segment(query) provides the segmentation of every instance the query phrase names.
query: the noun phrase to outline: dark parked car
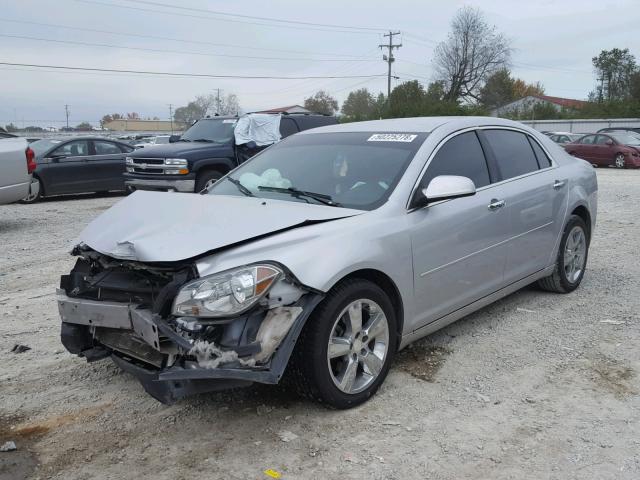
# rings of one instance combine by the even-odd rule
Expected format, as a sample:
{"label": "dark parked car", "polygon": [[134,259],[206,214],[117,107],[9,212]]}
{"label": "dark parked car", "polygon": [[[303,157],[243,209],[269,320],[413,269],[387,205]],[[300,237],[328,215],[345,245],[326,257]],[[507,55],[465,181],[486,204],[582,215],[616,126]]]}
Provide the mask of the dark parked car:
{"label": "dark parked car", "polygon": [[601,134],[588,134],[579,139],[575,142],[565,145],[565,150],[570,154],[581,158],[588,161],[594,166],[614,166],[618,168],[633,167],[640,167],[640,138],[631,132],[619,132],[621,133]]}
{"label": "dark parked car", "polygon": [[[240,118],[228,116],[218,116],[199,120],[195,123],[179,138],[173,138],[173,142],[167,145],[150,146],[137,150],[127,157],[127,172],[125,176],[125,183],[130,190],[142,190],[198,192],[214,183],[224,175],[265,147],[248,144],[244,145],[235,145],[234,130]],[[279,126],[280,136],[284,138],[304,130],[338,123],[335,117],[316,114],[293,114],[281,116]]]}
{"label": "dark parked car", "polygon": [[46,196],[81,193],[125,190],[123,174],[125,170],[125,156],[134,150],[133,146],[121,142],[99,137],[76,137],[63,139],[42,139],[30,144],[36,155],[36,169],[33,175],[32,187],[28,196],[23,199],[22,203],[33,203]]}

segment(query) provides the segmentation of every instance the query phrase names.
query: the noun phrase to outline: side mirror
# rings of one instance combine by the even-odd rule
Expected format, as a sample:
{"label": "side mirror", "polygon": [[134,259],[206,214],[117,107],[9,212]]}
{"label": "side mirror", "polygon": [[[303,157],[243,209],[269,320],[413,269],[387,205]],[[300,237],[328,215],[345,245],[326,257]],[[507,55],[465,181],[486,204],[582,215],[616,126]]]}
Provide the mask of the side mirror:
{"label": "side mirror", "polygon": [[426,201],[425,204],[445,200],[469,196],[475,195],[476,191],[475,185],[471,179],[464,176],[442,175],[433,178],[426,188],[422,190],[422,194]]}
{"label": "side mirror", "polygon": [[605,141],[606,145],[611,146],[615,143],[610,139],[609,139]]}
{"label": "side mirror", "polygon": [[177,142],[180,138],[182,136],[178,135],[171,135],[169,138],[169,143],[173,143]]}

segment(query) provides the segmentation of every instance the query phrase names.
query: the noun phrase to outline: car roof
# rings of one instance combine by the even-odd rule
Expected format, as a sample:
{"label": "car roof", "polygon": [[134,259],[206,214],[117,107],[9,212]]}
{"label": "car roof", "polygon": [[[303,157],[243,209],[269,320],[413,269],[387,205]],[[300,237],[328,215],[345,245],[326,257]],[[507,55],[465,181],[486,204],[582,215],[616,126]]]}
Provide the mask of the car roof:
{"label": "car roof", "polygon": [[317,128],[299,133],[304,134],[332,133],[361,132],[379,132],[383,133],[388,132],[408,132],[429,133],[446,124],[455,123],[462,128],[477,126],[509,126],[521,129],[527,129],[527,127],[521,123],[505,119],[494,117],[456,116],[442,116],[440,117],[419,117],[401,118],[356,122],[336,124]]}

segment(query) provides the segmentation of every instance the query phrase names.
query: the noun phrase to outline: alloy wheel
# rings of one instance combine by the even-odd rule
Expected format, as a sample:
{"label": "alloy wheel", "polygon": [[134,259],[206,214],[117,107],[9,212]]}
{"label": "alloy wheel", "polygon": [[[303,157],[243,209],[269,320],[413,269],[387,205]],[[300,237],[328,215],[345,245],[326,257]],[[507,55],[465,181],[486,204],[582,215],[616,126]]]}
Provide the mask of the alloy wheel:
{"label": "alloy wheel", "polygon": [[618,168],[624,168],[625,164],[625,162],[624,155],[620,153],[616,155],[615,160],[615,166]]}
{"label": "alloy wheel", "polygon": [[327,354],[327,360],[330,373],[333,382],[338,389],[347,394],[355,394],[364,390],[372,384],[379,375],[384,365],[389,349],[389,326],[387,318],[380,306],[371,300],[365,299],[357,299],[344,308],[335,321],[329,339]]}
{"label": "alloy wheel", "polygon": [[567,280],[572,283],[575,283],[579,278],[582,273],[586,259],[587,244],[584,230],[580,226],[576,226],[570,231],[565,245],[564,260],[564,268]]}

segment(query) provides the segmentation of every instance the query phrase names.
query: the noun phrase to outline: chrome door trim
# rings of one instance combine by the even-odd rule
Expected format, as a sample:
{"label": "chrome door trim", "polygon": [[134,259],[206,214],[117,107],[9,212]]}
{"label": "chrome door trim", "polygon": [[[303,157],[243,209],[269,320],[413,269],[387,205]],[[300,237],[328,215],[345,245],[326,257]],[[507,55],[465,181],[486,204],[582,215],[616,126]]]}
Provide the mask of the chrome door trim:
{"label": "chrome door trim", "polygon": [[511,241],[528,234],[540,229],[544,228],[554,223],[553,221],[552,221],[529,230],[489,246],[482,249],[450,262],[421,273],[420,276],[421,278],[437,271],[455,264],[461,261],[463,261],[476,255],[487,251],[491,249],[505,244]]}

